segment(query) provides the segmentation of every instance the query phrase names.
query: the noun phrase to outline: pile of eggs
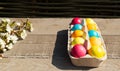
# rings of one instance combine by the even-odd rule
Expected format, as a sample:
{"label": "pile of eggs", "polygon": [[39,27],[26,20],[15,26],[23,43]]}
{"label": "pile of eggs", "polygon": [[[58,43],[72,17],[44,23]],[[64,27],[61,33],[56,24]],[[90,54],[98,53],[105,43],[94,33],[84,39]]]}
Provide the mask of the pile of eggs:
{"label": "pile of eggs", "polygon": [[86,21],[87,26],[88,30],[89,39],[90,41],[91,47],[88,51],[88,53],[92,56],[96,57],[97,58],[103,58],[105,55],[105,48],[104,50],[103,45],[100,35],[100,33],[96,24],[91,18],[87,18]]}
{"label": "pile of eggs", "polygon": [[[99,58],[103,58],[105,55],[105,49],[103,48],[103,44],[101,39],[100,32],[98,32],[98,28],[96,23],[90,18],[85,18],[87,19],[83,20],[80,18],[77,17],[73,19],[70,25],[70,33],[71,31],[70,35],[71,43],[70,41],[71,45],[70,43],[71,47],[70,54],[74,57],[78,58],[86,56],[87,54],[94,57]],[[90,47],[88,50],[88,43],[90,43]],[[84,30],[88,29],[87,30],[87,31]],[[85,28],[86,27],[88,28]],[[87,34],[89,35],[86,35]]]}
{"label": "pile of eggs", "polygon": [[86,34],[86,33],[84,29],[84,24],[81,18],[75,18],[72,20],[71,27],[71,42],[72,40],[71,45],[73,48],[71,50],[70,54],[75,57],[77,58],[85,56],[87,52],[85,46],[84,47],[85,42],[86,38],[85,40]]}

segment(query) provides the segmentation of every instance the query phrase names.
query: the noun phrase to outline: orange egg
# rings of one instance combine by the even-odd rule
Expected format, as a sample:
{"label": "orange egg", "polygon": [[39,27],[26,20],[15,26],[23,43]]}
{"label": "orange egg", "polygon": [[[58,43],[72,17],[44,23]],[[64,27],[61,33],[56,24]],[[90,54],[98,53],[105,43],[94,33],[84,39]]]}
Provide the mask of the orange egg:
{"label": "orange egg", "polygon": [[75,30],[72,34],[71,36],[74,37],[78,37],[83,36],[84,32],[81,30]]}
{"label": "orange egg", "polygon": [[93,24],[88,24],[87,26],[88,30],[97,30],[97,25]]}
{"label": "orange egg", "polygon": [[100,38],[95,37],[91,37],[90,40],[91,46],[100,46],[101,45],[101,41]]}

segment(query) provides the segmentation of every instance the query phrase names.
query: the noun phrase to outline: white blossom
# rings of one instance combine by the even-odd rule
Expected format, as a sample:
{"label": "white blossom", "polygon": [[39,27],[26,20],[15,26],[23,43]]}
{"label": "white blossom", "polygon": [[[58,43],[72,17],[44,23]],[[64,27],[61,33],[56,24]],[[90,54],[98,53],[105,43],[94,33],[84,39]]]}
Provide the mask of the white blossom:
{"label": "white blossom", "polygon": [[5,41],[0,38],[0,45],[1,47],[0,48],[5,48],[6,43],[5,42]]}
{"label": "white blossom", "polygon": [[7,50],[8,49],[12,49],[13,48],[13,44],[11,43],[10,43],[6,45]]}
{"label": "white blossom", "polygon": [[13,42],[11,43],[16,43],[18,39],[19,38],[15,35],[11,35],[10,38],[10,40]]}
{"label": "white blossom", "polygon": [[11,28],[9,24],[7,24],[6,29],[7,32],[10,33],[12,33],[10,32],[14,29]]}
{"label": "white blossom", "polygon": [[18,22],[17,21],[16,25],[19,26],[22,24]]}
{"label": "white blossom", "polygon": [[20,34],[20,37],[23,39],[25,39],[27,35],[26,31],[24,30],[22,30]]}
{"label": "white blossom", "polygon": [[1,20],[4,22],[8,22],[8,24],[11,22],[9,18],[5,18]]}

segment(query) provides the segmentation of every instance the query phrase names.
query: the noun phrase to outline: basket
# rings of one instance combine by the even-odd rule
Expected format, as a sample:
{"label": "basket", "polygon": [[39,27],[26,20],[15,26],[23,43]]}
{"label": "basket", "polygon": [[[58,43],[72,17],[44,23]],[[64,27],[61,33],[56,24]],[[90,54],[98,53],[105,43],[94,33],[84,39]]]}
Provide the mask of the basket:
{"label": "basket", "polygon": [[[78,58],[74,58],[76,57],[71,56],[70,52],[72,47],[71,45],[71,41],[70,34],[72,33],[70,29],[71,29],[71,25],[70,24],[68,31],[68,47],[67,48],[69,56],[73,65],[77,66],[81,66],[92,67],[97,67],[101,66],[103,62],[107,59],[107,55],[106,48],[105,44],[100,32],[99,27],[98,30],[100,34],[100,39],[101,37],[103,47],[106,53],[106,55],[101,59],[99,59],[89,55],[90,54],[86,54],[84,57]],[[86,33],[87,37],[86,38],[88,42],[87,41],[88,44],[87,49],[91,48],[90,47],[90,44],[88,35],[88,31],[87,33],[88,29],[87,28],[85,18],[83,21],[85,28],[85,30],[84,30]]]}

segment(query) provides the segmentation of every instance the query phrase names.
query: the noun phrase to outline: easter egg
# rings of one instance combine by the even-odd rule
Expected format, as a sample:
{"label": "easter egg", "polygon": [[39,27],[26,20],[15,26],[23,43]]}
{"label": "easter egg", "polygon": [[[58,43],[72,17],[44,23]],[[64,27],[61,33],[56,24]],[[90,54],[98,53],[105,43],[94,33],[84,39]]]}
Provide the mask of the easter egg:
{"label": "easter egg", "polygon": [[88,25],[87,26],[88,30],[97,30],[97,25],[90,24]]}
{"label": "easter egg", "polygon": [[92,37],[90,39],[91,46],[100,46],[101,44],[101,39],[100,38]]}
{"label": "easter egg", "polygon": [[81,24],[82,20],[81,18],[75,17],[72,21],[71,25],[72,24],[73,25],[77,24]]}
{"label": "easter egg", "polygon": [[85,56],[86,54],[86,49],[84,48],[85,47],[79,44],[76,44],[71,50],[70,54],[74,57],[78,58],[81,57]]}
{"label": "easter egg", "polygon": [[81,37],[77,37],[75,38],[74,38],[71,44],[74,46],[74,45],[79,44],[84,44],[85,40]]}
{"label": "easter egg", "polygon": [[84,32],[81,30],[76,30],[72,33],[72,37],[78,37],[83,36]]}
{"label": "easter egg", "polygon": [[93,19],[89,18],[86,19],[86,23],[87,25],[91,24],[95,25],[96,24]]}
{"label": "easter egg", "polygon": [[82,25],[78,24],[75,24],[72,28],[71,30],[73,31],[77,30],[81,30],[82,29]]}
{"label": "easter egg", "polygon": [[104,48],[103,48],[100,46],[92,46],[88,51],[88,53],[92,56],[96,57],[97,58],[103,58],[105,56],[105,52]]}
{"label": "easter egg", "polygon": [[92,36],[99,37],[99,33],[94,30],[90,30],[88,31],[89,37],[94,37]]}

